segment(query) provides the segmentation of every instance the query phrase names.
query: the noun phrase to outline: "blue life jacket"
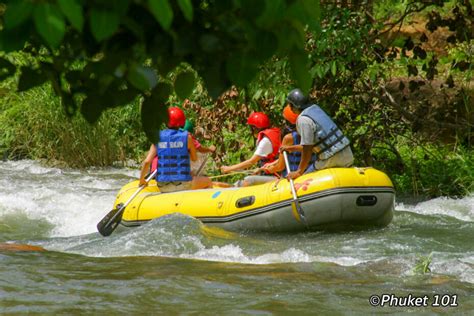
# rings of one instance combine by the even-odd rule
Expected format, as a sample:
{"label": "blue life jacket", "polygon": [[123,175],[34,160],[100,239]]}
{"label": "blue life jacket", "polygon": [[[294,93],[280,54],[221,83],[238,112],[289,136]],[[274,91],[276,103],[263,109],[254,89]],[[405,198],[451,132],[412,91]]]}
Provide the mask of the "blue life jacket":
{"label": "blue life jacket", "polygon": [[347,138],[327,114],[317,105],[314,104],[304,110],[300,115],[310,117],[316,125],[315,137],[316,143],[312,149],[317,153],[319,161],[328,159],[347,147],[351,143]]}
{"label": "blue life jacket", "polygon": [[[288,153],[287,153],[290,169],[290,171],[294,171],[298,169],[301,158],[302,153],[297,151],[294,152]],[[315,162],[317,158],[316,154],[313,153],[309,164],[305,171],[305,173],[309,171],[313,171],[314,169],[314,162]],[[295,131],[292,131],[293,143],[293,145],[299,145],[300,143],[300,138],[299,134]],[[282,173],[282,177],[286,177],[288,173],[287,172],[286,168],[285,168]]]}
{"label": "blue life jacket", "polygon": [[192,179],[190,167],[190,157],[188,149],[188,132],[179,130],[167,129],[159,132],[159,141],[156,145],[158,160],[158,170],[156,178],[157,182],[186,181],[191,181]]}

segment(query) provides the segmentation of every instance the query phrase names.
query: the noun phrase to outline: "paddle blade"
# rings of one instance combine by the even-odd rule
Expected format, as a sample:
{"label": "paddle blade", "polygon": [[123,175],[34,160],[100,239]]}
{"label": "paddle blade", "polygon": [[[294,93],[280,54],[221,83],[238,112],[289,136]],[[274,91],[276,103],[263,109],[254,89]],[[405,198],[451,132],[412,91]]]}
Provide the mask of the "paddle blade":
{"label": "paddle blade", "polygon": [[105,237],[105,236],[109,236],[113,232],[120,222],[123,214],[122,209],[114,209],[108,213],[97,225],[97,228],[100,234]]}
{"label": "paddle blade", "polygon": [[292,209],[294,217],[299,221],[307,225],[307,224],[304,212],[297,200],[294,200],[292,203]]}

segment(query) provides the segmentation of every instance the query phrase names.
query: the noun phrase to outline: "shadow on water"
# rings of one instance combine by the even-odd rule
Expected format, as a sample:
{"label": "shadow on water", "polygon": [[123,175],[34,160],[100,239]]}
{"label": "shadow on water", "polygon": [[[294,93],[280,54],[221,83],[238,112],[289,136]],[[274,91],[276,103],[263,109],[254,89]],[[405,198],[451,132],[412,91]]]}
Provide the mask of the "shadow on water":
{"label": "shadow on water", "polygon": [[14,213],[8,213],[0,216],[0,242],[14,240],[20,241],[25,240],[47,238],[50,234],[54,227],[55,226],[45,219],[30,219],[25,212],[16,212]]}

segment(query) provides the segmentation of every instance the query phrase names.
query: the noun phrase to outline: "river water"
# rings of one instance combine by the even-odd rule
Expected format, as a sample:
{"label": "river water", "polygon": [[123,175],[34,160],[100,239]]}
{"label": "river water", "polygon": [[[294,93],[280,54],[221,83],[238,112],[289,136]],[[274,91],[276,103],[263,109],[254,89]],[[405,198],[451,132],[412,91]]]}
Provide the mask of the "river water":
{"label": "river water", "polygon": [[[96,233],[96,224],[111,208],[119,188],[138,176],[138,171],[130,169],[91,169],[83,171],[46,168],[33,161],[0,162],[0,314],[84,314],[176,314],[277,315],[295,313],[306,315],[397,313],[430,314],[473,314],[474,307],[474,195],[460,199],[440,198],[414,204],[398,202],[393,222],[387,228],[337,233],[315,232],[286,235],[238,233],[208,230],[198,220],[180,215],[171,215],[132,230],[116,231],[107,239]],[[420,260],[429,260],[431,272],[423,273],[414,271]],[[371,307],[369,298],[375,295],[382,299],[384,306]],[[36,246],[30,248],[18,244]]]}

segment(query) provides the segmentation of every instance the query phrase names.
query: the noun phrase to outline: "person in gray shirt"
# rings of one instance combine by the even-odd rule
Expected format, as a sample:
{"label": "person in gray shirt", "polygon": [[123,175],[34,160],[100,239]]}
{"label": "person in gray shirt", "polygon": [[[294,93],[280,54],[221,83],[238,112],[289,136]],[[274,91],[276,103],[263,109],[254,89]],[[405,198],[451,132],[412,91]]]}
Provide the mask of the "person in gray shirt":
{"label": "person in gray shirt", "polygon": [[[301,138],[300,144],[303,148],[301,160],[298,169],[286,175],[288,179],[295,179],[302,175],[307,168],[313,152],[319,157],[314,164],[314,170],[320,170],[335,167],[350,167],[354,159],[350,146],[350,142],[347,138],[333,121],[318,105],[310,103],[308,99],[300,89],[293,89],[285,99],[295,113],[299,113],[296,124],[296,129]],[[291,151],[291,148],[287,146],[281,146],[279,151]]]}

